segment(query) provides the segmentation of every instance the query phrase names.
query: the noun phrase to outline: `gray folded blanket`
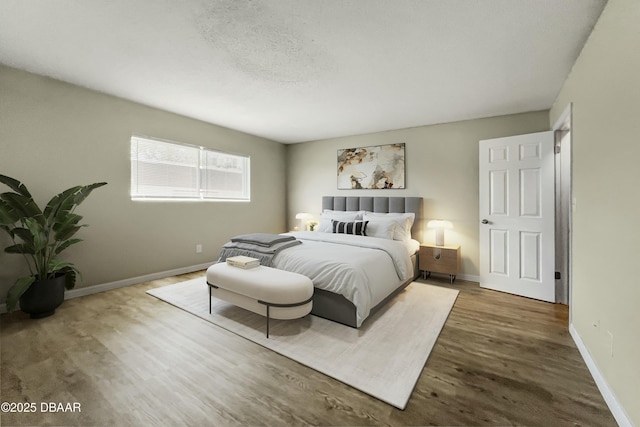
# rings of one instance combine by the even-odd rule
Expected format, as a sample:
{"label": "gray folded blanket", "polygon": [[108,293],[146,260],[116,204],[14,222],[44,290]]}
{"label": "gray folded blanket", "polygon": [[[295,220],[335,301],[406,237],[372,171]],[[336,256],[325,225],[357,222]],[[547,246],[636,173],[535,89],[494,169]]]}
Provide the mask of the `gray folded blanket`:
{"label": "gray folded blanket", "polygon": [[[270,267],[272,264],[273,258],[281,251],[290,247],[302,244],[302,242],[293,238],[286,241],[277,242],[268,247],[263,245],[241,241],[231,241],[224,244],[219,257],[218,262],[224,262],[229,257],[241,255],[259,259],[261,265]],[[292,236],[284,236],[287,237],[294,237]]]}
{"label": "gray folded blanket", "polygon": [[238,242],[249,243],[261,246],[270,247],[277,243],[291,241],[295,240],[295,237],[290,235],[285,235],[265,233],[252,233],[250,234],[239,235],[231,238],[231,242]]}

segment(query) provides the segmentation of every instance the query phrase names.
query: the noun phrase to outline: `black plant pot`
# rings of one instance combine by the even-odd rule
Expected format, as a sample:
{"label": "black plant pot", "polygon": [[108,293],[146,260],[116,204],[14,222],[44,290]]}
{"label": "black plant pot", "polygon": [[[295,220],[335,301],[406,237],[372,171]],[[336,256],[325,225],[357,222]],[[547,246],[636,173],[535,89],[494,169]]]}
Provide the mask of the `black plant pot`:
{"label": "black plant pot", "polygon": [[22,311],[29,314],[32,319],[45,317],[53,315],[57,307],[61,305],[64,300],[65,284],[65,274],[62,274],[52,279],[34,282],[20,298],[20,307]]}

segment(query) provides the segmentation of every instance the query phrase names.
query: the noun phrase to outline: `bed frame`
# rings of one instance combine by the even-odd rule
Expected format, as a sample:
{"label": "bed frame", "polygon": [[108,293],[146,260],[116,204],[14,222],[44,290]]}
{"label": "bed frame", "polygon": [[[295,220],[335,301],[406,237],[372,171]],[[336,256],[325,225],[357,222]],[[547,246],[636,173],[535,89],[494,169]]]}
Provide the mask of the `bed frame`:
{"label": "bed frame", "polygon": [[[339,211],[367,211],[381,213],[415,213],[415,219],[411,234],[415,238],[421,236],[422,230],[422,211],[423,199],[419,197],[346,197],[323,196],[322,201],[322,209],[329,209]],[[356,308],[354,304],[341,295],[324,290],[315,288],[314,292],[312,314],[353,327],[357,329],[356,314]],[[370,316],[401,291],[419,275],[417,254],[414,254],[411,259],[414,267],[414,276],[401,285],[381,302],[371,309]]]}

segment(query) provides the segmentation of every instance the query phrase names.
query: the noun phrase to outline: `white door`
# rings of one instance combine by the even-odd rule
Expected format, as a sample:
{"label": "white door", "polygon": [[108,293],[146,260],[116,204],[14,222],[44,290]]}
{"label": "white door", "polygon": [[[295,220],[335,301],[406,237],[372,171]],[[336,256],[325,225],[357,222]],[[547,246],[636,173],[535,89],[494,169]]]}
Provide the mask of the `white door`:
{"label": "white door", "polygon": [[480,141],[479,163],[480,193],[480,286],[555,303],[555,275],[554,271],[555,247],[554,226],[555,222],[554,167],[554,134],[550,131],[538,133]]}

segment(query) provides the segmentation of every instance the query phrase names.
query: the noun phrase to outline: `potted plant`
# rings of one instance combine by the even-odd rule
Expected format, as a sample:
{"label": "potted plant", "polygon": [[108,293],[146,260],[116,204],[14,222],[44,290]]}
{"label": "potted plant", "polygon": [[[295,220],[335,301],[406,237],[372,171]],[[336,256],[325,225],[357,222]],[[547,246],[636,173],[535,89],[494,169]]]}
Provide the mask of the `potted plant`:
{"label": "potted plant", "polygon": [[55,310],[64,300],[64,290],[74,288],[79,271],[70,263],[59,259],[60,252],[83,240],[72,237],[85,225],[80,223],[82,217],[74,212],[77,206],[84,201],[93,190],[107,184],[104,182],[70,188],[53,197],[42,211],[36,203],[25,185],[15,179],[0,174],[0,182],[14,191],[0,194],[0,227],[7,232],[13,243],[4,249],[5,253],[22,255],[28,266],[30,275],[18,279],[8,291],[6,300],[7,310],[12,311],[19,300],[21,309],[33,318],[45,317],[53,314]]}

